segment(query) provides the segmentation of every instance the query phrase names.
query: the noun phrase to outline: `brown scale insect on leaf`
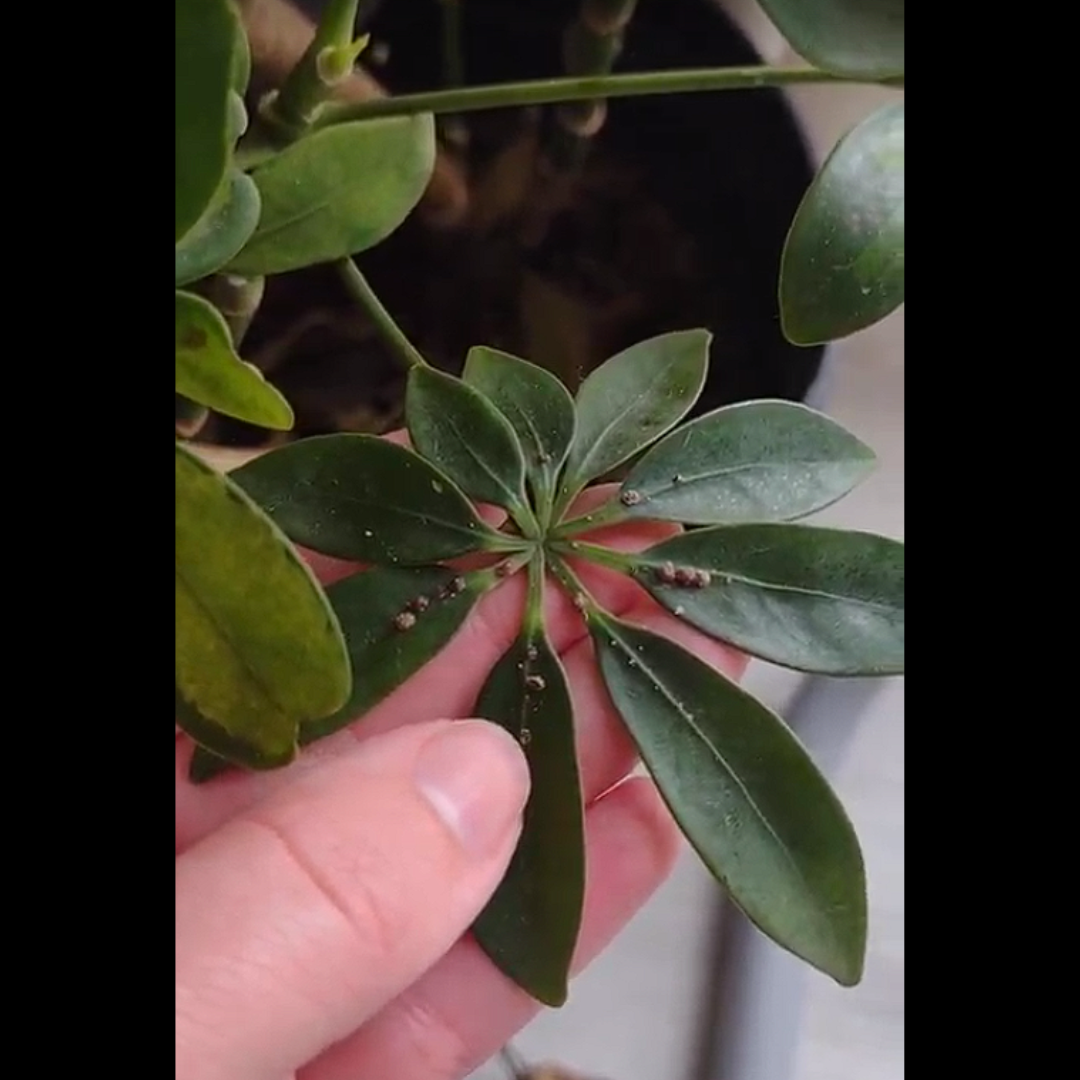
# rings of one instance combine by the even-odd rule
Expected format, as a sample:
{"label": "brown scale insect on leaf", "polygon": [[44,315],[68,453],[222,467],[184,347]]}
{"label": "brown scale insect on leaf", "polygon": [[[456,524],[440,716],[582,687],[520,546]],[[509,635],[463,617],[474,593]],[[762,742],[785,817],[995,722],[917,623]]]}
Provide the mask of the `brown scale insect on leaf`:
{"label": "brown scale insect on leaf", "polygon": [[667,561],[657,568],[655,572],[657,578],[661,583],[670,585],[676,583],[677,579],[677,573],[673,562]]}

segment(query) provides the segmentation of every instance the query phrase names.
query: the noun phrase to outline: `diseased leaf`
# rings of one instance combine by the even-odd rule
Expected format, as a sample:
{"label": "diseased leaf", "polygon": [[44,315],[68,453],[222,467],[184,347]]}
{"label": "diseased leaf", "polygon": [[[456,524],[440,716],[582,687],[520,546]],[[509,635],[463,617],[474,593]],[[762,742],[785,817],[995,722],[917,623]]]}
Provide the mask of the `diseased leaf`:
{"label": "diseased leaf", "polygon": [[844,985],[853,985],[861,979],[866,943],[866,899],[863,861],[855,833],[839,801],[793,734],[777,716],[739,687],[673,642],[607,617],[593,615],[590,625],[604,681],[663,797],[690,842],[739,907],[768,937]]}
{"label": "diseased leaf", "polygon": [[220,313],[206,300],[194,294],[176,291],[176,392],[191,400],[225,414],[266,428],[288,430],[293,424],[293,410],[277,389],[267,382],[260,371],[240,358],[233,349],[228,327]]}
{"label": "diseased leaf", "polygon": [[565,1003],[570,966],[581,920],[585,880],[585,858],[583,812],[570,697],[560,661],[542,633],[523,633],[492,670],[474,710],[477,716],[496,722],[518,739],[528,759],[532,786],[520,840],[504,879],[473,927],[476,940],[500,970],[535,998],[552,1007]]}
{"label": "diseased leaf", "polygon": [[677,429],[640,459],[622,484],[620,495],[627,516],[676,521],[688,524],[725,524],[752,521],[791,520],[809,515],[840,499],[870,473],[876,460],[872,450],[834,421],[806,406],[782,401],[757,401],[720,408]]}
{"label": "diseased leaf", "polygon": [[228,102],[236,59],[238,24],[236,14],[227,0],[176,0],[175,55],[175,122],[176,235],[177,242],[196,223],[213,197],[225,173],[231,146],[228,129]]}
{"label": "diseased leaf", "polygon": [[[353,689],[346,703],[331,715],[302,725],[298,736],[301,747],[335,732],[364,715],[426,665],[453,639],[479,598],[500,580],[492,570],[461,573],[448,567],[419,567],[415,568],[377,568],[361,572],[330,585],[325,591],[342,627],[353,670]],[[228,769],[229,763],[205,750],[196,750],[188,774],[194,782],[201,783]]]}
{"label": "diseased leaf", "polygon": [[764,659],[803,671],[835,676],[876,676],[901,674],[904,669],[904,544],[866,533],[785,524],[749,524],[697,530],[668,539],[639,556],[634,574],[667,609],[707,633]]}
{"label": "diseased leaf", "polygon": [[283,535],[234,484],[178,445],[176,453],[176,656],[177,722],[195,739],[218,753],[258,769],[286,763],[294,756],[298,724],[332,713],[342,705],[351,691],[351,669],[338,622],[315,579]]}
{"label": "diseased leaf", "polygon": [[804,58],[822,69],[858,78],[883,79],[904,74],[904,0],[761,0],[762,7],[795,50]]}
{"label": "diseased leaf", "polygon": [[229,474],[295,542],[332,557],[385,565],[413,565],[434,562],[470,552],[495,549],[503,539],[479,518],[471,504],[450,479],[412,451],[371,435],[339,434],[304,439],[267,453]]}
{"label": "diseased leaf", "polygon": [[229,265],[230,271],[245,276],[271,275],[342,258],[368,249],[390,235],[404,220],[426,189],[434,166],[435,148],[434,123],[430,113],[336,124],[309,134],[255,168],[252,175],[262,198],[262,212],[256,232]]}
{"label": "diseased leaf", "polygon": [[175,250],[175,284],[181,286],[208,276],[226,264],[241,248],[254,231],[259,219],[260,203],[258,189],[250,177],[234,168],[223,180],[218,192],[200,219],[177,244]]}
{"label": "diseased leaf", "polygon": [[813,345],[846,337],[879,321],[902,304],[905,290],[904,107],[902,102],[876,111],[839,142],[805,195],[793,221],[782,256],[780,280],[780,307],[783,332],[794,344]]}
{"label": "diseased leaf", "polygon": [[469,352],[462,376],[465,382],[483,393],[508,420],[519,438],[525,457],[527,475],[539,502],[543,504],[551,500],[559,472],[566,459],[575,431],[574,401],[568,391],[556,377],[542,368],[501,351],[486,347],[474,347]]}
{"label": "diseased leaf", "polygon": [[443,471],[472,498],[516,511],[525,506],[525,464],[520,443],[506,418],[479,392],[459,379],[427,367],[416,366],[409,372],[405,407],[407,424],[412,443],[420,454]]}
{"label": "diseased leaf", "polygon": [[610,472],[674,426],[689,412],[704,386],[711,334],[701,329],[664,334],[635,345],[604,362],[585,379],[576,397],[577,426],[563,481],[564,501],[591,480]]}

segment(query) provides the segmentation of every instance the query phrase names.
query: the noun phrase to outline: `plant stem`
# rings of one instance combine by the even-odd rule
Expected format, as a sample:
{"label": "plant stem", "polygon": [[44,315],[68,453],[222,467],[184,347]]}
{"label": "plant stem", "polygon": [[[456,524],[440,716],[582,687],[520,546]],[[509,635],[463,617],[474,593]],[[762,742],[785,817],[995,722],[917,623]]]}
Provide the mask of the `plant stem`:
{"label": "plant stem", "polygon": [[[460,89],[465,82],[461,0],[439,0],[442,13],[443,60],[442,80],[445,89]],[[468,130],[464,120],[456,116],[444,116],[439,128],[443,136],[450,144],[462,147],[468,143]]]}
{"label": "plant stem", "polygon": [[339,75],[344,78],[353,65],[347,61],[349,52],[353,47],[358,4],[359,0],[328,0],[321,16],[313,39],[297,63],[287,76],[273,102],[273,113],[287,126],[304,129],[310,124],[316,110],[328,97],[333,86],[338,79],[333,72],[328,72],[325,63],[326,58],[335,53],[347,66]]}
{"label": "plant stem", "polygon": [[366,310],[379,332],[408,369],[417,366],[427,366],[427,362],[399,327],[372,289],[368,281],[350,257],[339,262],[338,266],[343,282],[351,294]]}
{"label": "plant stem", "polygon": [[[563,42],[563,59],[566,75],[580,77],[609,75],[621,50],[624,30],[632,18],[637,0],[581,0],[581,7],[576,18],[567,28]],[[599,131],[604,122],[606,107],[603,99],[587,99],[562,105],[556,112],[559,128],[565,136],[564,145],[558,148],[568,161],[578,161],[583,155],[583,145]]]}
{"label": "plant stem", "polygon": [[[536,161],[532,195],[525,209],[521,230],[522,242],[527,249],[539,250],[547,236],[551,222],[570,199],[576,179],[585,163],[591,143],[603,128],[607,113],[606,99],[591,98],[560,104],[554,111],[554,123],[546,128],[541,154]],[[580,0],[580,10],[564,31],[562,46],[563,67],[566,75],[572,77],[593,77],[609,75],[622,48],[623,34],[634,12],[638,0]]]}
{"label": "plant stem", "polygon": [[219,273],[208,279],[199,290],[221,313],[229,327],[235,349],[239,350],[245,335],[261,303],[265,286],[265,278],[245,278],[234,275]]}
{"label": "plant stem", "polygon": [[475,111],[496,108],[551,104],[599,97],[616,98],[655,94],[750,89],[809,83],[856,84],[876,81],[844,77],[806,66],[784,67],[758,66],[710,68],[548,79],[411,94],[353,103],[326,106],[313,123],[316,128],[363,119],[431,112],[437,114]]}

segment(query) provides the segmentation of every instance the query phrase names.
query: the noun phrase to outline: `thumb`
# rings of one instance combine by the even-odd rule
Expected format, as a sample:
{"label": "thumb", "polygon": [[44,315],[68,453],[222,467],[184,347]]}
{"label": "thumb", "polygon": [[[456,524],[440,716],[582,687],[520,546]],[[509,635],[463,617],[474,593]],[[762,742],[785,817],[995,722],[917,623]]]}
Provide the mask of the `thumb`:
{"label": "thumb", "polygon": [[432,966],[466,930],[497,885],[514,850],[528,789],[528,767],[511,736],[487,722],[435,722],[405,727],[364,741],[343,756],[326,759],[187,850],[176,861],[177,1080],[244,1080],[289,1074],[355,1029]]}

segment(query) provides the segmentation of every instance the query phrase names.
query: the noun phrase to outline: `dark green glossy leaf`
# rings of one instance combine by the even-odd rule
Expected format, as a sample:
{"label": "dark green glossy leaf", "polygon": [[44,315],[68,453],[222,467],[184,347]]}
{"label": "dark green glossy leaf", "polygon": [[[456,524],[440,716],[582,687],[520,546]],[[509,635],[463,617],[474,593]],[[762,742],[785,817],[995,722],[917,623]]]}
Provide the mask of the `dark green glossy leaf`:
{"label": "dark green glossy leaf", "polygon": [[220,313],[206,300],[193,294],[176,291],[176,392],[187,398],[227,415],[267,428],[286,430],[294,423],[292,409],[278,390],[268,383],[258,369],[242,360],[233,349],[228,327]]}
{"label": "dark green glossy leaf", "polygon": [[564,491],[575,492],[589,481],[609,472],[669,430],[689,412],[704,386],[711,335],[703,329],[664,334],[633,346],[606,361],[586,378],[577,395],[577,428],[567,464]]}
{"label": "dark green glossy leaf", "polygon": [[463,373],[463,380],[484,394],[508,420],[519,438],[525,457],[527,474],[534,490],[542,500],[546,500],[554,490],[558,473],[566,459],[574,435],[575,415],[573,398],[559,380],[545,369],[498,350],[486,347],[474,347],[469,351]]}
{"label": "dark green glossy leaf", "polygon": [[861,979],[866,940],[866,903],[864,867],[856,835],[838,799],[794,735],[775,714],[743,690],[673,642],[614,620],[595,616],[590,621],[603,678],[658,787],[681,828],[708,867],[747,916],[774,941],[847,986]]}
{"label": "dark green glossy leaf", "polygon": [[848,336],[884,318],[903,302],[905,287],[904,248],[905,222],[904,106],[901,102],[875,112],[841,140],[822,167],[798,209],[785,244],[780,275],[780,307],[784,333],[793,343],[810,346]]}
{"label": "dark green glossy leaf", "polygon": [[463,573],[448,567],[419,567],[415,568],[377,568],[351,576],[328,587],[327,595],[339,618],[350,653],[354,674],[353,692],[344,706],[335,715],[303,725],[300,738],[302,746],[322,737],[359,718],[428,663],[451,641],[480,597],[500,580],[490,569]]}
{"label": "dark green glossy leaf", "polygon": [[[420,670],[451,641],[480,597],[500,580],[491,569],[461,574],[447,567],[412,568],[377,568],[359,573],[330,585],[325,592],[341,624],[352,664],[353,686],[349,700],[331,716],[303,724],[298,735],[301,747],[333,733],[361,717]],[[206,750],[196,749],[188,772],[192,782],[201,783],[229,769],[229,763]]]}
{"label": "dark green glossy leaf", "polygon": [[520,443],[506,418],[479,392],[458,379],[430,368],[417,366],[409,372],[406,396],[406,420],[412,443],[419,453],[442,470],[472,498],[514,510],[525,505],[525,465]]}
{"label": "dark green glossy leaf", "polygon": [[295,542],[326,555],[376,564],[423,564],[490,548],[501,539],[477,515],[471,504],[450,479],[410,450],[374,436],[343,434],[308,438],[265,454],[231,473],[231,478],[247,492]]}
{"label": "dark green glossy leaf", "polygon": [[336,711],[351,693],[351,669],[338,621],[313,575],[283,535],[234,484],[181,447],[176,446],[176,684],[179,701],[177,722],[212,750],[254,767],[282,764],[294,756],[298,724]]}
{"label": "dark green glossy leaf", "polygon": [[311,133],[256,168],[252,174],[262,197],[262,214],[256,232],[230,265],[230,271],[246,276],[270,275],[334,260],[366,250],[384,239],[402,223],[426,189],[434,164],[435,147],[434,124],[430,113],[334,125]]}
{"label": "dark green glossy leaf", "polygon": [[260,210],[260,200],[257,187],[250,177],[237,170],[233,170],[226,177],[206,212],[175,247],[175,284],[181,286],[208,276],[223,266],[240,250],[257,226]]}
{"label": "dark green glossy leaf", "polygon": [[784,521],[809,515],[840,499],[870,473],[876,460],[872,450],[831,419],[805,406],[781,401],[759,401],[724,407],[684,425],[650,450],[634,467],[622,485],[620,496],[627,515],[693,524],[726,524],[749,521]]}
{"label": "dark green glossy leaf", "polygon": [[904,0],[761,0],[761,5],[797,53],[816,66],[840,74],[871,79],[881,79],[904,74]]}
{"label": "dark green glossy leaf", "polygon": [[529,761],[532,787],[519,843],[503,881],[472,928],[477,941],[500,970],[539,1001],[554,1007],[565,1003],[569,971],[581,921],[585,878],[585,855],[582,799],[576,757],[571,701],[562,667],[556,654],[542,634],[521,636],[494,667],[476,705],[475,714],[499,724],[519,740]]}
{"label": "dark green glossy leaf", "polygon": [[[677,615],[706,632],[756,656],[794,669],[834,676],[851,675],[875,676],[901,674],[904,669],[904,544],[871,534],[784,524],[749,524],[696,530],[665,541],[642,554],[634,572],[654,597]],[[691,575],[689,569],[707,572]]]}
{"label": "dark green glossy leaf", "polygon": [[175,118],[176,237],[177,241],[196,223],[215,194],[225,174],[231,144],[228,135],[228,100],[234,68],[238,25],[236,14],[227,0],[176,0],[175,71]]}

